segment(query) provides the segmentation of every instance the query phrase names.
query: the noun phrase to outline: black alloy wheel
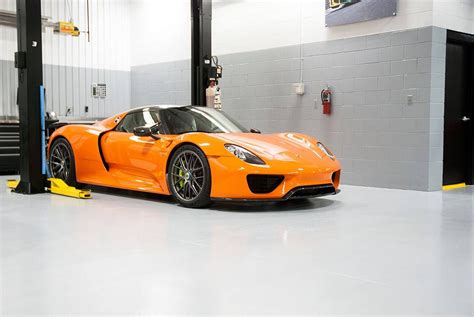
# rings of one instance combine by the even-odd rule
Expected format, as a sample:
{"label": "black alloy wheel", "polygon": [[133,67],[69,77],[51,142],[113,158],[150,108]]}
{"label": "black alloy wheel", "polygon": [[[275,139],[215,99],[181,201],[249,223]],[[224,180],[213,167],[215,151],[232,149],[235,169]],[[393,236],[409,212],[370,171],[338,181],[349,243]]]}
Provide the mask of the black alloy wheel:
{"label": "black alloy wheel", "polygon": [[81,185],[77,183],[76,179],[75,162],[73,151],[68,141],[63,138],[61,138],[54,141],[50,149],[49,158],[49,169],[52,178],[58,178],[63,180],[70,186],[77,187],[81,187]]}
{"label": "black alloy wheel", "polygon": [[175,199],[183,206],[193,208],[200,208],[208,206],[211,202],[210,197],[211,181],[209,164],[203,152],[195,146],[191,145],[185,145],[178,149],[173,155],[170,161],[168,169],[168,182],[169,188]]}

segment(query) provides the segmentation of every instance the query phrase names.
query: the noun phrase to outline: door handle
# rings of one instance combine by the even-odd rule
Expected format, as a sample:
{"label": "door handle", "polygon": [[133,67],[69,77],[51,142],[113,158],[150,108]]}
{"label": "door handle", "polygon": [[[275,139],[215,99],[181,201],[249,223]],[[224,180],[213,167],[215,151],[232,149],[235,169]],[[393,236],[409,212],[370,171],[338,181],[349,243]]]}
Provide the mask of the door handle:
{"label": "door handle", "polygon": [[470,121],[470,118],[469,118],[465,116],[462,118],[463,123],[464,122],[466,122]]}

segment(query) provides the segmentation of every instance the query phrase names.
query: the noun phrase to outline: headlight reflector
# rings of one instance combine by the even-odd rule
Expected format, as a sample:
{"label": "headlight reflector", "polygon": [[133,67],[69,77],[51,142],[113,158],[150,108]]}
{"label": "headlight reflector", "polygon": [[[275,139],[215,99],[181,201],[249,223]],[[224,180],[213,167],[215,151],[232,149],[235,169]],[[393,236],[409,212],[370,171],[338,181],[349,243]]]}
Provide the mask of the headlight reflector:
{"label": "headlight reflector", "polygon": [[261,165],[265,165],[265,162],[257,156],[251,152],[242,147],[236,145],[230,144],[225,144],[224,147],[231,153],[238,158],[248,163],[252,164]]}
{"label": "headlight reflector", "polygon": [[318,142],[317,145],[320,150],[333,160],[335,160],[335,157],[331,151],[320,142]]}

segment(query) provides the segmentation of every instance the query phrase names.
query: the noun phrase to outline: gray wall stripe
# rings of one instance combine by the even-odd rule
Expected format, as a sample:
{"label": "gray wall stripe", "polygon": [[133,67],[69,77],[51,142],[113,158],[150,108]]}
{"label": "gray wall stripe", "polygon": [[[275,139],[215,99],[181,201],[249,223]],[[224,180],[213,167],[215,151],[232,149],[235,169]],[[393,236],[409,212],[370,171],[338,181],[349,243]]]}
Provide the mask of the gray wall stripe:
{"label": "gray wall stripe", "polygon": [[[43,70],[43,81],[47,91],[47,110],[56,112],[59,116],[64,116],[68,108],[72,108],[73,112],[71,115],[75,116],[98,117],[105,117],[130,108],[131,104],[131,75],[129,71],[106,70],[91,69],[53,65],[44,65]],[[1,72],[0,79],[0,115],[14,116],[18,115],[16,103],[17,72],[12,61],[0,61]],[[108,96],[104,99],[96,99],[91,97],[91,84],[94,83],[106,83]],[[85,105],[89,106],[89,113],[85,114]]]}

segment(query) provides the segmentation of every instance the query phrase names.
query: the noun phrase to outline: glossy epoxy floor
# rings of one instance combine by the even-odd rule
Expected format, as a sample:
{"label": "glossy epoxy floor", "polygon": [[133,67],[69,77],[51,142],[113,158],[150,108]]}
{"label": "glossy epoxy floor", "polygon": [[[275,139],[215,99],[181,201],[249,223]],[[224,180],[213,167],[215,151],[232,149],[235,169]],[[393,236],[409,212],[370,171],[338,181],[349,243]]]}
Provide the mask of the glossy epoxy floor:
{"label": "glossy epoxy floor", "polygon": [[265,313],[298,314],[422,314],[471,315],[473,296],[472,254],[473,250],[473,188],[444,192],[429,193],[344,186],[341,195],[323,199],[268,205],[216,205],[207,210],[184,209],[164,198],[99,189],[92,200],[86,201],[51,195],[24,196],[10,193],[5,187],[5,177],[0,177],[0,279],[1,291],[0,314],[128,314],[147,313],[230,314]]}

